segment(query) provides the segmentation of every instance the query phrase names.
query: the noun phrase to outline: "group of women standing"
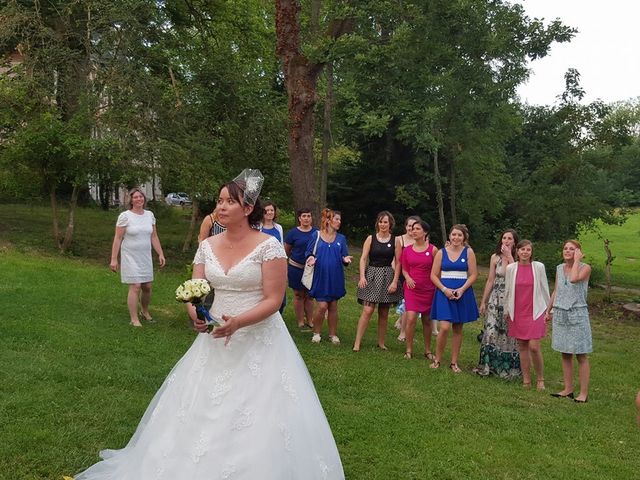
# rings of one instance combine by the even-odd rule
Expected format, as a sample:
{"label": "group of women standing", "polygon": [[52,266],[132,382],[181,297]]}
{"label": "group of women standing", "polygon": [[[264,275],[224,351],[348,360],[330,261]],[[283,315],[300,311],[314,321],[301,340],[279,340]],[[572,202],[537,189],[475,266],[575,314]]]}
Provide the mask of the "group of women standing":
{"label": "group of women standing", "polygon": [[[503,232],[495,252],[491,257],[489,273],[480,305],[480,312],[485,314],[485,322],[481,345],[479,364],[473,371],[480,375],[494,375],[504,378],[522,377],[523,387],[530,388],[532,384],[531,364],[536,376],[536,389],[545,390],[544,363],[539,341],[546,336],[547,324],[552,321],[552,349],[562,353],[563,389],[550,395],[560,398],[570,398],[579,403],[587,402],[590,369],[587,355],[592,352],[592,341],[587,302],[588,281],[592,269],[589,265],[581,262],[583,255],[580,244],[577,240],[567,240],[563,247],[563,263],[557,266],[554,291],[550,296],[545,267],[542,263],[533,260],[533,244],[528,240],[519,240],[516,232],[510,229]],[[580,392],[575,396],[573,384],[573,358],[575,354],[579,367]]]}
{"label": "group of women standing", "polygon": [[[533,260],[533,244],[528,240],[519,240],[517,233],[511,229],[504,231],[490,260],[489,273],[478,310],[472,287],[478,275],[475,253],[469,245],[469,232],[465,225],[457,224],[450,229],[447,244],[440,250],[429,241],[430,226],[418,217],[408,217],[406,235],[393,238],[392,232],[395,222],[391,212],[383,211],[376,217],[375,230],[364,242],[360,265],[357,297],[363,308],[357,327],[353,350],[360,351],[363,336],[377,307],[378,313],[377,346],[386,351],[385,338],[389,312],[392,305],[402,304],[401,340],[406,341],[405,358],[413,359],[413,343],[417,318],[421,316],[424,340],[424,354],[433,369],[440,367],[451,330],[453,334],[449,367],[455,373],[461,373],[458,361],[462,343],[463,324],[477,320],[481,313],[485,318],[478,365],[473,371],[481,376],[494,375],[503,378],[521,378],[526,389],[532,386],[531,366],[536,375],[536,389],[545,390],[544,363],[540,346],[541,339],[546,335],[547,323],[553,319],[552,349],[562,353],[564,388],[552,396],[574,398],[576,402],[587,402],[590,364],[586,355],[592,351],[591,333],[586,300],[590,266],[581,262],[583,257],[579,242],[570,239],[563,247],[564,264],[557,266],[555,288],[550,296],[545,267],[542,263]],[[346,243],[344,251],[331,257],[332,274],[321,278],[332,278],[338,282],[330,309],[330,339],[335,338],[337,321],[337,300],[345,294],[342,267],[346,253]],[[320,298],[320,306],[315,317],[314,342],[320,342],[320,325],[326,310],[325,299]],[[579,366],[580,394],[573,395],[573,358],[575,354]],[[312,238],[307,244],[307,262],[319,264],[325,261],[313,256],[315,245]],[[314,278],[314,285],[309,294],[318,299],[318,284]],[[437,335],[434,354],[432,350],[432,333]],[[326,241],[321,234],[317,238]]]}
{"label": "group of women standing", "polygon": [[[391,212],[383,211],[377,215],[374,232],[365,239],[359,265],[358,302],[364,306],[358,322],[353,351],[358,352],[368,325],[376,309],[378,313],[377,346],[386,351],[385,338],[390,308],[398,304],[401,315],[399,339],[406,344],[404,357],[411,360],[417,319],[420,315],[423,328],[424,354],[433,369],[440,367],[451,330],[453,334],[449,367],[455,373],[462,372],[458,364],[464,324],[485,316],[478,366],[473,371],[482,376],[492,375],[509,379],[521,377],[525,388],[532,386],[531,365],[535,373],[537,390],[544,390],[544,363],[539,342],[546,334],[547,323],[553,321],[552,349],[562,353],[564,388],[553,396],[572,398],[577,402],[587,402],[590,366],[587,355],[593,350],[586,298],[591,267],[581,261],[583,257],[579,242],[570,239],[563,246],[563,264],[557,266],[554,292],[550,295],[544,264],[533,260],[533,243],[520,239],[512,228],[503,232],[490,261],[488,276],[478,310],[472,286],[477,278],[476,254],[469,245],[469,233],[465,225],[457,224],[450,229],[447,244],[441,249],[430,243],[430,226],[416,215],[407,218],[404,235],[393,237],[395,221]],[[283,245],[288,257],[288,282],[294,293],[294,309],[298,327],[313,329],[312,343],[320,343],[323,320],[328,319],[328,338],[334,344],[341,343],[337,333],[339,300],[346,295],[344,267],[351,263],[346,238],[340,232],[341,212],[323,209],[319,230],[315,228],[310,210],[298,210],[297,215],[298,225],[285,235],[281,226],[275,222],[278,208],[270,201],[263,206],[262,222],[256,228],[274,237]],[[122,282],[129,284],[128,304],[131,324],[139,327],[138,304],[142,316],[150,321],[149,304],[153,275],[151,247],[155,249],[163,267],[164,259],[152,213],[144,209],[146,199],[141,191],[131,191],[130,209],[119,216],[112,251],[111,269],[119,269],[118,253],[121,249]],[[214,212],[203,221],[200,234],[203,239],[226,231]],[[313,281],[309,289],[301,283],[305,265],[314,266]],[[573,387],[573,355],[578,363],[580,391],[576,396]],[[437,335],[434,354],[432,347],[432,336]]]}

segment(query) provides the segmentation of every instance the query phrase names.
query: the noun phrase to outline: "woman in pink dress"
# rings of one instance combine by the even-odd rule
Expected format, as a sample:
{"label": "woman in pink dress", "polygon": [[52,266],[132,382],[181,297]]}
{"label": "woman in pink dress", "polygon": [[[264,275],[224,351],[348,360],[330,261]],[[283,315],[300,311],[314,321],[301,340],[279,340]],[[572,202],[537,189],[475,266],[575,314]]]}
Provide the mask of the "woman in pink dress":
{"label": "woman in pink dress", "polygon": [[434,256],[438,249],[428,241],[430,228],[426,222],[419,220],[414,223],[411,233],[414,240],[413,245],[404,249],[401,256],[402,273],[404,277],[404,294],[406,313],[406,324],[405,328],[406,340],[406,352],[404,357],[408,359],[412,358],[413,340],[418,313],[422,319],[425,350],[424,356],[430,360],[434,358],[431,349],[431,342],[432,332],[430,314],[435,288],[431,280],[431,272]]}
{"label": "woman in pink dress", "polygon": [[517,339],[524,387],[529,389],[531,385],[531,378],[530,365],[533,364],[537,379],[536,385],[538,390],[544,390],[545,386],[544,381],[543,357],[540,349],[540,339],[546,336],[545,315],[550,299],[549,291],[545,267],[541,262],[532,261],[533,249],[530,240],[522,240],[517,245],[517,254],[518,262],[507,265],[505,279],[505,288],[504,313],[508,321],[508,335]]}

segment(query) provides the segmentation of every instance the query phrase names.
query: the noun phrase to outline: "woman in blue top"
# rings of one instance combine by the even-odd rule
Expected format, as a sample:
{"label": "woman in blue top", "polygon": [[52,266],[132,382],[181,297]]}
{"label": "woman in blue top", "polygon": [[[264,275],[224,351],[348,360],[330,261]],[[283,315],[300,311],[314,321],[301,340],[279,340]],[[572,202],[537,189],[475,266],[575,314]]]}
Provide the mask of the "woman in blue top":
{"label": "woman in blue top", "polygon": [[[263,216],[262,221],[259,226],[259,230],[262,232],[272,236],[277,239],[279,243],[284,244],[284,238],[283,229],[281,225],[275,221],[277,217],[277,208],[274,202],[268,201],[263,204]],[[278,312],[282,313],[286,305],[286,292]]]}
{"label": "woman in blue top", "polygon": [[[588,283],[591,271],[591,266],[580,261],[584,258],[580,243],[576,240],[567,240],[563,247],[563,257],[564,263],[557,266],[556,271],[555,287],[546,313],[546,321],[553,320],[552,329],[552,349],[562,354],[562,363],[564,387],[560,392],[552,393],[553,397],[568,398],[573,398],[576,403],[587,403],[590,373],[588,354],[592,352],[592,338],[587,301]],[[574,354],[578,363],[580,388],[579,394],[574,399],[573,372],[573,358]]]}
{"label": "woman in blue top", "polygon": [[456,224],[451,227],[449,234],[449,245],[438,251],[434,258],[431,274],[431,279],[437,289],[435,294],[431,311],[431,318],[440,321],[440,329],[437,340],[436,356],[430,368],[439,368],[445,348],[450,327],[453,331],[452,350],[450,368],[455,373],[461,373],[458,363],[458,359],[462,341],[462,328],[464,323],[475,321],[480,317],[472,286],[477,278],[477,267],[475,254],[468,244],[469,235],[466,226],[461,224]]}
{"label": "woman in blue top", "polygon": [[308,294],[318,302],[318,308],[314,315],[313,329],[314,333],[312,343],[319,343],[321,339],[321,330],[325,315],[327,313],[329,328],[329,338],[333,344],[339,344],[341,340],[336,336],[338,318],[337,301],[346,294],[343,266],[349,265],[353,259],[348,253],[346,237],[338,233],[341,223],[341,213],[325,208],[322,213],[321,229],[307,245],[306,255],[308,265],[315,265],[312,286]]}
{"label": "woman in blue top", "polygon": [[296,319],[299,328],[304,328],[306,323],[309,329],[312,327],[313,309],[313,299],[308,295],[308,291],[301,282],[306,256],[305,256],[307,245],[312,238],[315,239],[317,230],[312,224],[312,215],[309,209],[304,208],[297,211],[298,226],[289,231],[284,240],[284,247],[288,257],[288,282],[289,286],[294,292],[294,297],[293,302]]}

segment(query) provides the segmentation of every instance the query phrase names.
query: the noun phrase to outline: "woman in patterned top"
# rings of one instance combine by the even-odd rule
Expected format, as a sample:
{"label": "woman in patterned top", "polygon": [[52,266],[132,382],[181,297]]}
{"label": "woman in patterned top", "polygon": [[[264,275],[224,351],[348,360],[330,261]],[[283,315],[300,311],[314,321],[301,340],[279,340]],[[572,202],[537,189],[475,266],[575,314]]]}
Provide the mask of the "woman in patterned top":
{"label": "woman in patterned top", "polygon": [[573,355],[575,355],[578,363],[579,370],[580,392],[573,401],[580,403],[587,403],[590,372],[590,367],[587,354],[592,352],[592,340],[587,301],[588,283],[591,271],[590,265],[581,262],[584,256],[580,243],[576,240],[568,240],[563,247],[563,255],[564,263],[557,266],[556,271],[555,287],[547,310],[546,321],[553,319],[552,346],[554,350],[562,353],[562,362],[564,385],[564,389],[551,395],[555,397],[573,398],[574,394],[573,383]]}

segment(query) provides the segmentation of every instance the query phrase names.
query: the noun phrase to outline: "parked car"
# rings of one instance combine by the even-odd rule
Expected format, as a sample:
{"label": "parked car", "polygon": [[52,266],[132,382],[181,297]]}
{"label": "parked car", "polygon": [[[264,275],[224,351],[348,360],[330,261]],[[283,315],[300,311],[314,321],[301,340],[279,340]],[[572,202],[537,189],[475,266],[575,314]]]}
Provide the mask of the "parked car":
{"label": "parked car", "polygon": [[172,192],[167,195],[165,199],[166,203],[170,205],[178,205],[183,206],[188,205],[192,205],[192,201],[186,193],[182,192]]}

